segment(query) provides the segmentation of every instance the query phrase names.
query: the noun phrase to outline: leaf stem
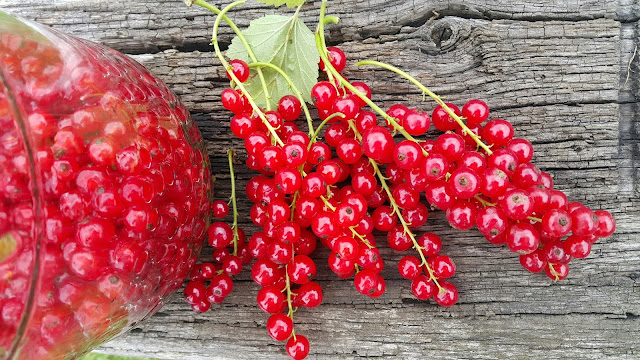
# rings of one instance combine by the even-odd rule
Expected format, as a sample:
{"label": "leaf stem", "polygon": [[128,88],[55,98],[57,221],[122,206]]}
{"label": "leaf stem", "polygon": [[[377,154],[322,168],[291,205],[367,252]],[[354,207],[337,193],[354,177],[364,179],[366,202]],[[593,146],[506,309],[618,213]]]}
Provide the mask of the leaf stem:
{"label": "leaf stem", "polygon": [[[239,28],[235,24],[230,18],[223,14],[223,19],[232,29],[245,48],[250,59],[254,62],[258,61],[251,47]],[[271,110],[271,106],[270,97],[264,76],[262,70],[258,67],[257,73],[264,91],[265,98],[266,104],[266,110],[269,111]],[[220,14],[222,12],[218,8],[211,4],[203,0],[194,0],[191,4],[187,3],[190,7],[193,4],[198,5],[211,11],[216,14]]]}
{"label": "leaf stem", "polygon": [[245,96],[254,110],[258,115],[269,131],[272,137],[280,146],[284,146],[284,144],[277,134],[275,130],[267,120],[263,112],[256,104],[246,89],[231,70],[229,72],[229,64],[224,57],[220,49],[217,39],[217,33],[221,21],[227,12],[234,7],[245,3],[241,0],[230,4],[220,11],[214,23],[213,32],[212,44],[214,47],[215,52],[221,63],[241,91]]}
{"label": "leaf stem", "polygon": [[271,63],[265,62],[256,62],[249,64],[249,67],[253,67],[257,68],[266,67],[270,68],[279,73],[285,80],[288,84],[291,89],[295,92],[296,96],[300,102],[305,114],[305,115],[309,129],[309,136],[311,137],[315,131],[313,127],[313,121],[308,108],[301,92],[295,85],[289,76],[279,67]]}
{"label": "leaf stem", "polygon": [[478,136],[471,131],[462,120],[462,118],[453,112],[439,96],[434,93],[412,76],[398,68],[388,64],[376,61],[366,60],[365,61],[361,61],[356,64],[358,66],[371,65],[380,67],[391,71],[410,81],[420,89],[423,93],[428,95],[433,99],[454,119],[467,135],[469,135],[476,143],[480,147],[490,156],[493,153],[488,145],[481,141],[479,136]]}
{"label": "leaf stem", "polygon": [[234,153],[232,149],[227,150],[228,155],[228,159],[231,182],[231,197],[233,212],[233,223],[232,228],[234,231],[234,240],[233,238],[234,250],[233,255],[237,257],[238,243],[239,238],[238,231],[238,216],[235,183],[235,176],[233,166]]}

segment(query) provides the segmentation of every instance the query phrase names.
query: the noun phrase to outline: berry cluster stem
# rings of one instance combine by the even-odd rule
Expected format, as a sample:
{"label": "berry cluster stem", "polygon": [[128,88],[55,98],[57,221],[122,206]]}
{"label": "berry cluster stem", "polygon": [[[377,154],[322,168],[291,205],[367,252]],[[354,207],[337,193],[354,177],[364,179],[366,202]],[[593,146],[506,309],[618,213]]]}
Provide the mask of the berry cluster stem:
{"label": "berry cluster stem", "polygon": [[422,265],[424,265],[430,276],[430,280],[434,282],[441,292],[444,291],[437,280],[422,251],[422,250],[408,224],[402,215],[401,211],[394,198],[391,191],[386,182],[385,178],[382,174],[377,163],[372,159],[369,160],[374,169],[383,189],[384,189],[389,199],[390,204],[397,216],[403,227],[405,234],[409,236],[413,244],[413,248],[417,251],[420,256]]}
{"label": "berry cluster stem", "polygon": [[428,95],[450,115],[458,124],[462,128],[463,132],[471,137],[476,143],[480,147],[490,156],[493,152],[491,151],[490,146],[486,145],[482,140],[467,127],[462,118],[453,112],[440,97],[431,91],[416,79],[410,75],[398,68],[388,64],[376,61],[368,60],[357,62],[357,66],[371,65],[380,67],[391,71],[410,81],[420,89],[423,93]]}
{"label": "berry cluster stem", "polygon": [[[240,29],[236,26],[234,22],[223,13],[223,19],[231,28],[234,32],[245,48],[249,57],[254,62],[258,61],[251,47],[242,33]],[[271,106],[270,97],[264,76],[262,70],[259,68],[257,68],[257,73],[261,83],[264,93],[266,104],[266,110],[269,111],[271,110]],[[197,5],[207,9],[215,13],[216,14],[220,15],[221,11],[213,5],[203,0],[185,0],[185,2],[188,6]],[[217,38],[216,34],[214,34],[213,39]]]}
{"label": "berry cluster stem", "polygon": [[309,130],[309,135],[310,137],[314,135],[315,131],[313,127],[313,121],[308,108],[301,92],[295,85],[289,76],[279,67],[271,63],[265,62],[259,62],[255,61],[248,66],[250,67],[254,67],[258,69],[262,67],[267,67],[279,73],[283,77],[297,97],[300,102],[305,114],[306,119]]}
{"label": "berry cluster stem", "polygon": [[[326,6],[327,1],[323,0],[320,11],[320,16],[315,36],[316,46],[320,56],[325,65],[326,70],[328,75],[333,77],[338,80],[339,84],[345,87],[365,102],[370,107],[384,118],[393,127],[395,131],[400,132],[405,138],[414,142],[419,143],[418,140],[411,135],[398,123],[396,119],[390,116],[372,101],[367,96],[352,85],[335,69],[328,58],[327,53],[328,52],[324,38],[324,30]],[[423,149],[425,156],[429,154]],[[329,18],[334,22],[333,18]]]}
{"label": "berry cluster stem", "polygon": [[237,202],[235,184],[235,176],[233,166],[234,153],[232,149],[227,150],[228,155],[228,159],[231,182],[231,200],[233,212],[233,221],[232,228],[234,232],[234,236],[233,240],[234,250],[233,255],[237,257],[238,243],[239,238],[238,231],[238,219]]}
{"label": "berry cluster stem", "polygon": [[222,65],[227,71],[229,75],[248,101],[253,109],[258,115],[269,131],[270,134],[277,144],[284,147],[284,144],[277,134],[276,131],[267,120],[264,114],[252,98],[250,94],[230,69],[229,63],[226,60],[220,49],[217,37],[218,29],[221,21],[227,12],[236,6],[244,4],[244,1],[238,1],[228,5],[219,12],[214,24],[212,42],[216,55],[219,59]]}

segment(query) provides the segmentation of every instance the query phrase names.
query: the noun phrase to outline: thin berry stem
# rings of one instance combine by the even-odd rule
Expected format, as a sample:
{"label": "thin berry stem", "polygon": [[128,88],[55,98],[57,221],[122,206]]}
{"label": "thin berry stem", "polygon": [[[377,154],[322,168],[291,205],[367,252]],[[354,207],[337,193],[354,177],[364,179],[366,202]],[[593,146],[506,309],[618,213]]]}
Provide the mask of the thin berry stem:
{"label": "thin berry stem", "polygon": [[216,55],[219,59],[222,65],[227,71],[229,75],[247,99],[255,112],[256,112],[269,131],[272,137],[280,146],[284,146],[284,144],[277,134],[275,130],[267,120],[263,112],[256,104],[249,93],[231,70],[229,64],[224,57],[220,49],[217,39],[218,28],[223,17],[226,13],[234,7],[245,3],[242,1],[238,1],[230,4],[220,11],[214,23],[213,32],[212,44],[214,48]]}
{"label": "thin berry stem", "polygon": [[[385,119],[390,124],[393,126],[394,130],[399,132],[406,138],[414,142],[418,143],[420,142],[411,135],[397,122],[395,118],[391,117],[364,94],[347,81],[333,66],[329,60],[327,54],[328,51],[324,39],[324,31],[326,4],[326,0],[324,0],[321,6],[320,14],[320,18],[316,32],[315,40],[317,49],[320,56],[325,65],[325,69],[328,75],[332,75],[338,80],[339,84],[345,87],[362,100]],[[425,149],[422,149],[425,156],[428,154]]]}
{"label": "thin berry stem", "polygon": [[[285,267],[285,288],[287,295],[287,299],[288,311],[287,315],[291,320],[293,324],[293,315],[295,311],[292,304],[292,299],[291,282],[288,273],[288,263]],[[292,330],[292,335],[295,336],[295,329]]]}
{"label": "thin berry stem", "polygon": [[[231,19],[224,15],[223,19],[232,29],[245,48],[247,52],[248,57],[254,62],[258,61],[251,47],[239,28],[235,24]],[[266,105],[266,110],[269,111],[271,110],[271,104],[270,97],[264,76],[262,71],[259,67],[256,70],[264,92]],[[209,3],[203,0],[185,0],[185,2],[188,6],[197,5],[207,9],[215,13],[216,14],[220,14],[221,10]]]}
{"label": "thin berry stem", "polygon": [[227,150],[228,156],[229,169],[231,180],[231,200],[233,212],[233,221],[232,228],[234,232],[234,236],[233,241],[234,248],[233,255],[237,257],[238,243],[239,238],[238,229],[238,219],[237,202],[235,184],[235,176],[233,166],[234,153],[232,149]]}
{"label": "thin berry stem", "polygon": [[405,234],[409,236],[412,241],[414,249],[417,251],[421,259],[421,265],[424,265],[429,274],[430,280],[434,282],[441,293],[445,291],[439,283],[433,271],[427,261],[415,237],[408,224],[402,215],[401,211],[394,198],[391,191],[386,182],[385,178],[382,174],[377,163],[373,159],[369,159],[381,183],[381,185],[387,194],[391,206],[398,217],[403,227]]}
{"label": "thin berry stem", "polygon": [[334,118],[339,117],[343,119],[345,118],[345,115],[341,113],[337,112],[330,115],[326,118],[321,123],[313,134],[309,143],[308,148],[309,150],[311,146],[311,145],[316,142],[316,141],[321,129],[331,120]]}
{"label": "thin berry stem", "polygon": [[466,126],[461,117],[454,113],[439,96],[434,93],[416,79],[410,75],[398,68],[388,64],[376,61],[368,60],[361,61],[356,64],[358,66],[371,65],[380,67],[391,71],[410,81],[415,85],[425,94],[426,94],[436,101],[458,124],[466,134],[470,136],[476,143],[480,147],[490,156],[493,153],[488,145],[487,145],[475,134]]}
{"label": "thin berry stem", "polygon": [[313,125],[313,121],[308,108],[301,92],[295,85],[289,76],[279,67],[271,63],[265,62],[254,62],[249,64],[249,68],[254,67],[259,69],[261,67],[267,67],[279,73],[285,80],[288,84],[291,89],[295,92],[296,96],[301,103],[302,108],[303,108],[309,129],[309,136],[312,136],[315,132]]}

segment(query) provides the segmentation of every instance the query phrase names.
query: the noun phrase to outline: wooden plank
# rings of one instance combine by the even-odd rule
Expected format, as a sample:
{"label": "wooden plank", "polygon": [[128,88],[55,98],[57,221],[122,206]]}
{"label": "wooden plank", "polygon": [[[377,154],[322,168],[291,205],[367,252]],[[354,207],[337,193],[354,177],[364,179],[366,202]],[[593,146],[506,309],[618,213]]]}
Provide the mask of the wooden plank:
{"label": "wooden plank", "polygon": [[[179,0],[152,0],[130,1],[73,0],[45,2],[40,0],[0,0],[0,6],[12,13],[53,26],[71,34],[88,37],[124,52],[133,53],[155,52],[168,48],[191,49],[203,49],[216,16],[199,7],[188,8]],[[611,1],[600,0],[558,1],[553,0],[533,1],[516,0],[512,1],[458,0],[449,1],[363,0],[356,1],[334,0],[329,7],[331,13],[341,18],[341,29],[329,33],[328,39],[332,43],[364,39],[385,34],[395,34],[408,27],[425,22],[434,15],[434,11],[444,16],[453,15],[466,18],[487,19],[558,20],[578,20],[602,18],[616,19],[637,16],[637,5],[631,0],[627,0],[628,4],[623,6]],[[241,28],[247,26],[249,21],[267,12],[274,12],[271,8],[250,0],[246,5],[230,13]],[[310,27],[315,27],[320,0],[307,2],[303,8],[302,17]],[[222,30],[222,41],[228,41],[229,29]]]}

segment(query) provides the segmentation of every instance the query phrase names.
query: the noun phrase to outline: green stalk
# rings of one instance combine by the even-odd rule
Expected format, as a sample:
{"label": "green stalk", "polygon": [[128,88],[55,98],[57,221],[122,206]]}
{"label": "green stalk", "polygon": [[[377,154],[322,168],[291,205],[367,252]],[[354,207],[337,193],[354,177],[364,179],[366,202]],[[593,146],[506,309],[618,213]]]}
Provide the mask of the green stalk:
{"label": "green stalk", "polygon": [[360,66],[369,65],[377,66],[391,71],[403,77],[411,82],[415,85],[425,94],[426,94],[436,101],[458,124],[462,128],[464,133],[468,134],[476,143],[480,147],[490,156],[492,152],[489,147],[480,140],[480,137],[473,133],[462,120],[462,118],[453,112],[440,97],[431,91],[416,79],[400,69],[391,65],[376,61],[367,60],[358,62],[356,65]]}
{"label": "green stalk", "polygon": [[[230,18],[223,14],[223,19],[232,29],[245,48],[250,59],[254,62],[258,61],[251,47],[244,36],[241,31]],[[218,15],[222,12],[219,9],[213,5],[203,0],[185,0],[185,2],[188,6],[197,5],[207,9],[213,12]],[[264,92],[266,104],[266,110],[269,111],[271,110],[271,103],[269,94],[265,79],[262,70],[258,67],[257,72]],[[214,35],[214,40],[216,37]]]}
{"label": "green stalk", "polygon": [[267,67],[272,69],[280,74],[285,80],[288,84],[291,89],[295,92],[296,96],[300,102],[305,114],[309,129],[309,135],[310,137],[314,135],[315,131],[313,127],[312,117],[311,116],[308,108],[302,94],[292,81],[290,77],[279,67],[271,63],[263,62],[254,62],[250,64],[249,63],[249,67],[254,67],[258,69],[262,67]]}
{"label": "green stalk", "polygon": [[267,120],[263,112],[256,104],[246,89],[238,79],[233,72],[229,71],[230,67],[229,64],[224,57],[220,49],[217,39],[217,34],[220,23],[226,13],[234,7],[245,3],[242,1],[238,1],[228,5],[222,10],[221,10],[216,19],[214,24],[212,44],[216,53],[216,55],[225,69],[241,91],[245,96],[254,110],[258,115],[269,131],[272,137],[280,146],[284,146],[284,144],[277,134],[275,130]]}
{"label": "green stalk", "polygon": [[234,232],[234,236],[233,241],[234,248],[233,255],[237,257],[238,243],[239,238],[238,231],[238,216],[236,196],[235,181],[235,176],[233,167],[233,163],[234,153],[232,149],[227,150],[228,155],[228,159],[231,182],[231,199],[233,211],[233,221],[232,228]]}
{"label": "green stalk", "polygon": [[[329,75],[330,74],[337,79],[340,84],[348,89],[362,100],[375,111],[383,117],[387,122],[393,126],[394,130],[399,132],[406,138],[414,142],[419,143],[419,141],[406,131],[396,120],[398,120],[390,116],[373,102],[367,96],[352,85],[336,70],[330,62],[327,56],[327,51],[326,44],[324,40],[324,29],[326,5],[326,0],[323,0],[320,11],[320,18],[316,32],[315,40],[317,49],[320,56],[325,65],[325,69]],[[428,154],[426,150],[422,149],[426,157]]]}

